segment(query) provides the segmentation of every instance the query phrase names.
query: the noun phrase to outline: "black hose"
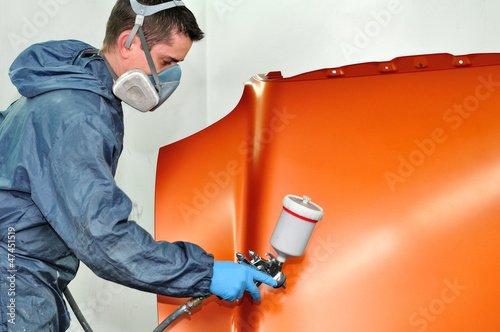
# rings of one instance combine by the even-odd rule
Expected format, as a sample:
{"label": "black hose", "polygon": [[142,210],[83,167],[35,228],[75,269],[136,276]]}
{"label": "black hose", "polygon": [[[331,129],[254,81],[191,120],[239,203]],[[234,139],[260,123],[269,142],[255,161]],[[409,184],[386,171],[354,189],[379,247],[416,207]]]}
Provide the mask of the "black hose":
{"label": "black hose", "polygon": [[[157,326],[153,332],[162,332],[174,321],[184,313],[191,314],[190,310],[200,305],[202,301],[213,294],[209,294],[206,296],[198,297],[194,297],[188,300],[185,304],[181,306],[168,316],[161,324]],[[73,312],[77,318],[82,327],[85,332],[93,332],[92,328],[91,328],[77,304],[68,287],[66,287],[63,292]]]}
{"label": "black hose", "polygon": [[186,304],[184,304],[168,316],[165,320],[161,322],[161,324],[157,326],[153,332],[162,332],[175,320],[184,313],[189,312],[189,308],[188,310]]}
{"label": "black hose", "polygon": [[63,291],[63,292],[75,315],[80,323],[82,327],[85,332],[93,332],[93,331],[80,310],[68,287],[66,287]]}
{"label": "black hose", "polygon": [[[201,304],[203,299],[205,299],[212,295],[211,294],[201,297],[194,297],[188,300],[185,304],[181,306],[168,316],[161,324],[157,326],[153,332],[162,332],[174,321],[184,313],[191,314],[190,310],[196,307]],[[91,328],[77,304],[68,287],[66,287],[63,292],[70,306],[82,327],[85,332],[93,332],[92,328]]]}
{"label": "black hose", "polygon": [[186,313],[191,314],[190,309],[192,309],[196,307],[201,304],[203,299],[205,299],[212,295],[210,293],[209,295],[201,297],[194,297],[190,299],[184,304],[178,308],[173,312],[164,320],[156,328],[153,332],[162,332],[174,321],[184,313]]}

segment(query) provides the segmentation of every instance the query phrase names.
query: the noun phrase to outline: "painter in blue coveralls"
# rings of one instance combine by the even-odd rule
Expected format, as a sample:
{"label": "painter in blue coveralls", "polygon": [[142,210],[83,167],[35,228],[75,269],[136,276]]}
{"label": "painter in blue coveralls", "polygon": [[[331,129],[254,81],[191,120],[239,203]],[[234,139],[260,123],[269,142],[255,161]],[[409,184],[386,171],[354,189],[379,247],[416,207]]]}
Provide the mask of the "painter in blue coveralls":
{"label": "painter in blue coveralls", "polygon": [[178,85],[180,77],[179,62],[185,58],[193,42],[202,39],[203,35],[194,16],[181,1],[143,0],[118,0],[110,15],[102,50],[76,40],[56,41],[33,45],[20,54],[10,68],[10,78],[22,96],[6,110],[0,113],[0,296],[0,331],[65,331],[71,322],[61,293],[75,275],[81,260],[100,277],[140,290],[173,297],[203,296],[212,293],[229,302],[242,297],[245,290],[259,300],[260,294],[253,280],[276,286],[276,281],[257,270],[231,262],[217,261],[197,245],[184,242],[157,242],[135,222],[129,219],[132,202],[116,185],[114,177],[123,142],[123,124],[122,101],[143,112],[154,110],[166,100]]}

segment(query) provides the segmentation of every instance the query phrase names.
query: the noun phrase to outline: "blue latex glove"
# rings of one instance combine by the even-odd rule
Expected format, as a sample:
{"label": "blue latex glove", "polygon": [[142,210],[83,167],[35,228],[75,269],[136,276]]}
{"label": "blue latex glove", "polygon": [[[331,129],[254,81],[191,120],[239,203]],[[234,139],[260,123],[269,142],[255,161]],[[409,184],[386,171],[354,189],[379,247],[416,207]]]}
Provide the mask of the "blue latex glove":
{"label": "blue latex glove", "polygon": [[242,297],[246,289],[255,300],[260,300],[261,296],[260,292],[257,286],[255,285],[254,280],[267,284],[274,287],[277,286],[277,281],[270,276],[251,267],[244,264],[239,264],[229,261],[215,261],[214,264],[212,282],[210,288],[211,293],[227,301],[233,301]]}

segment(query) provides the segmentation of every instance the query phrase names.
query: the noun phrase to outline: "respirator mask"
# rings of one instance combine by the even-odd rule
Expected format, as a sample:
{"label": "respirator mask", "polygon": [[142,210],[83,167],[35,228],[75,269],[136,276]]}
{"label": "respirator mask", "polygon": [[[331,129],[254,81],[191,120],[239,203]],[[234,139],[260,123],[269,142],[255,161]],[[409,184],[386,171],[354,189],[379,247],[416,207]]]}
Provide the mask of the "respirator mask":
{"label": "respirator mask", "polygon": [[124,46],[130,48],[133,38],[138,34],[151,71],[152,75],[148,76],[145,72],[139,69],[134,69],[130,70],[118,77],[106,59],[102,51],[97,52],[104,60],[107,67],[115,81],[112,90],[115,96],[132,107],[142,112],[154,111],[165,102],[178,86],[180,82],[181,72],[180,66],[177,64],[157,73],[151,54],[144,35],[143,26],[144,17],[152,15],[158,12],[179,6],[184,6],[183,1],[174,0],[169,2],[151,6],[142,5],[135,0],[130,0],[132,8],[136,14],[135,24]]}

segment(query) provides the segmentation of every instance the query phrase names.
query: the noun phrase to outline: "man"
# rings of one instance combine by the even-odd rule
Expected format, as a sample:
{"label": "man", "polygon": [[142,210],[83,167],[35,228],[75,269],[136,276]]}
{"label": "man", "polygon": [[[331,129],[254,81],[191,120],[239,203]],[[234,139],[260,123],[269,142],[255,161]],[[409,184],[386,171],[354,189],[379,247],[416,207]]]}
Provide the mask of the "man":
{"label": "man", "polygon": [[[103,278],[141,290],[174,297],[204,296],[211,293],[229,301],[242,297],[245,290],[259,300],[260,294],[252,280],[276,286],[276,280],[249,267],[231,262],[214,261],[213,256],[194,244],[183,242],[155,242],[152,237],[132,220],[128,220],[132,202],[118,187],[113,178],[122,148],[123,130],[123,116],[120,98],[142,111],[155,109],[168,97],[178,82],[178,62],[184,60],[193,42],[204,38],[193,15],[180,1],[144,0],[118,0],[109,19],[102,52],[80,41],[56,41],[34,45],[23,52],[11,65],[10,76],[22,96],[5,111],[0,112],[0,190],[1,268],[0,291],[1,331],[65,331],[69,326],[69,319],[61,293],[74,277],[80,260]],[[153,85],[144,81],[143,77],[150,78]]]}

